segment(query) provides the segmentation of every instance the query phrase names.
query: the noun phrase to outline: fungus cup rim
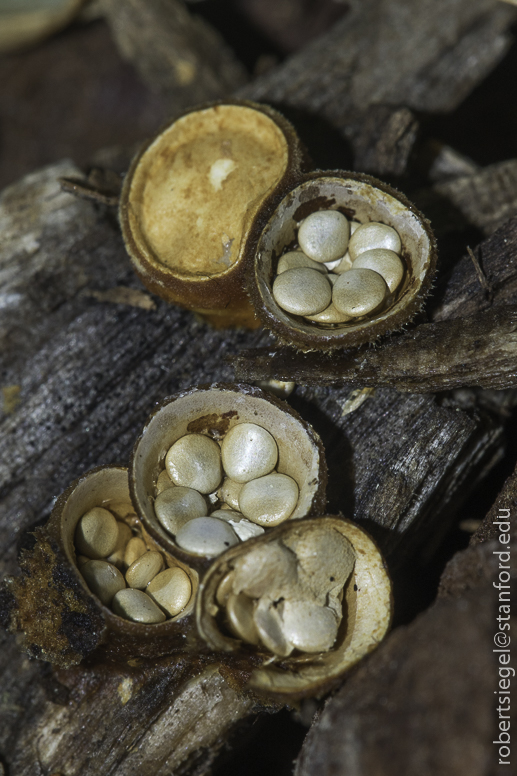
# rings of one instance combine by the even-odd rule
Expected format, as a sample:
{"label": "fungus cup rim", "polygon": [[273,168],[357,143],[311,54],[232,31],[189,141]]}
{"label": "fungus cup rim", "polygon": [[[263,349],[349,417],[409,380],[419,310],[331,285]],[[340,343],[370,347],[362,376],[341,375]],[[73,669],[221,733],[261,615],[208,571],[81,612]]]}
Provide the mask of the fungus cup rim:
{"label": "fungus cup rim", "polygon": [[[242,324],[257,327],[258,322],[245,291],[245,277],[248,265],[247,248],[256,218],[264,206],[275,205],[279,200],[285,187],[294,184],[302,171],[310,166],[307,153],[292,124],[280,112],[268,105],[247,100],[225,99],[203,103],[178,113],[141,146],[132,161],[123,183],[119,205],[119,221],[125,246],[135,271],[145,285],[154,293],[170,302],[202,314],[215,315],[214,322],[220,325]],[[265,191],[258,206],[253,205],[250,223],[244,229],[237,259],[226,269],[216,273],[190,275],[175,271],[163,263],[148,250],[142,248],[142,240],[136,233],[132,223],[132,186],[140,167],[152,146],[180,120],[193,114],[215,108],[233,106],[255,111],[269,118],[285,139],[286,162],[284,171],[275,183]]]}
{"label": "fungus cup rim", "polygon": [[[228,653],[244,650],[261,662],[251,673],[247,688],[259,695],[269,695],[289,702],[311,696],[320,697],[329,691],[347,671],[373,650],[388,633],[393,617],[393,598],[391,582],[386,563],[376,542],[364,529],[354,522],[339,515],[324,515],[313,518],[307,517],[293,523],[284,523],[265,535],[249,540],[245,547],[234,546],[215,559],[200,583],[195,607],[196,625],[199,636],[216,652]],[[219,609],[215,598],[218,585],[232,567],[231,563],[247,551],[280,538],[291,531],[322,524],[324,520],[329,528],[339,530],[351,542],[356,558],[353,572],[346,584],[343,604],[344,620],[338,633],[338,647],[323,653],[283,658],[272,658],[271,653],[245,645],[239,639],[222,634],[216,619]],[[360,601],[358,594],[362,589],[365,594]],[[370,619],[372,628],[367,629]]]}
{"label": "fungus cup rim", "polygon": [[[370,175],[342,170],[316,170],[302,175],[286,192],[280,203],[263,208],[260,217],[262,228],[255,231],[253,242],[253,270],[247,278],[247,290],[256,313],[265,328],[271,330],[280,342],[305,352],[321,350],[351,349],[401,328],[412,319],[421,308],[432,287],[435,273],[437,257],[436,239],[429,222],[404,194],[388,184]],[[330,209],[348,210],[345,204],[336,206],[336,200],[324,195],[318,196],[322,206],[311,209],[310,201],[317,202],[318,198],[308,196],[312,186],[316,190],[319,181],[323,185],[337,184],[346,191],[347,187],[381,192],[383,206],[392,199],[401,210],[401,214],[388,225],[393,226],[403,218],[411,219],[419,227],[421,239],[428,244],[418,278],[414,273],[414,262],[407,250],[402,254],[407,266],[403,286],[397,291],[395,300],[387,309],[376,314],[371,320],[367,317],[326,328],[322,325],[311,324],[298,316],[291,315],[280,308],[274,299],[271,291],[276,263],[281,254],[263,245],[273,239],[271,235],[282,208],[294,208],[296,194],[300,196],[298,211],[305,209],[304,217],[315,210]],[[374,214],[374,206],[365,204],[365,208]],[[348,218],[352,217],[354,209],[349,207]],[[404,245],[404,235],[400,236]]]}
{"label": "fungus cup rim", "polygon": [[[129,485],[132,503],[139,518],[148,534],[173,557],[200,571],[205,571],[213,562],[215,558],[195,554],[181,549],[159,524],[154,515],[149,520],[142,492],[146,487],[141,469],[147,465],[142,448],[149,431],[159,427],[161,413],[176,401],[186,399],[197,394],[207,394],[207,402],[210,392],[234,394],[241,403],[248,397],[265,403],[265,409],[273,409],[274,414],[281,417],[280,413],[289,416],[289,422],[295,424],[313,452],[312,468],[316,468],[317,481],[309,484],[312,490],[308,492],[311,500],[301,516],[287,518],[286,522],[302,519],[306,514],[313,515],[325,510],[326,501],[327,468],[323,444],[317,432],[287,402],[260,388],[244,383],[207,383],[194,386],[167,397],[157,405],[147,420],[135,443],[131,454],[129,468]],[[160,453],[154,464],[156,471],[150,472],[147,478],[154,482],[158,467],[167,454],[166,443],[162,442],[160,446]],[[213,414],[216,418],[208,419],[208,423],[218,423],[218,417],[224,420],[225,413],[217,415],[217,410]],[[265,429],[271,432],[278,444],[274,429]],[[147,493],[147,503],[152,501],[151,493]],[[232,419],[228,419],[227,431],[231,426]],[[150,502],[149,514],[154,511]],[[244,422],[254,422],[248,417]],[[209,416],[202,415],[197,418],[202,419]],[[300,506],[300,498],[295,512]]]}
{"label": "fungus cup rim", "polygon": [[[45,528],[48,534],[55,536],[61,546],[66,560],[70,565],[78,582],[100,611],[104,621],[104,630],[101,642],[110,651],[110,641],[115,636],[115,644],[111,646],[115,652],[120,639],[134,640],[142,643],[149,639],[149,647],[152,654],[152,642],[166,640],[177,631],[180,622],[188,618],[192,619],[199,582],[199,577],[196,571],[174,557],[174,566],[178,565],[188,574],[192,587],[191,598],[185,609],[177,615],[162,622],[149,624],[134,622],[117,615],[90,590],[80,571],[73,553],[73,538],[76,526],[81,517],[77,512],[67,526],[67,511],[74,508],[72,501],[74,496],[81,497],[80,490],[90,485],[92,480],[105,475],[119,474],[125,477],[127,484],[127,502],[133,504],[129,489],[128,468],[117,464],[94,467],[80,476],[59,496]],[[168,557],[172,557],[166,548],[159,545],[147,532],[141,520],[137,517],[142,538],[147,545],[165,555],[166,562]],[[96,506],[101,506],[109,510],[109,499],[104,500]],[[160,647],[157,654],[166,654],[166,648]],[[126,522],[120,517],[116,516],[117,521]],[[148,655],[149,649],[143,649]],[[171,651],[177,651],[177,646]]]}

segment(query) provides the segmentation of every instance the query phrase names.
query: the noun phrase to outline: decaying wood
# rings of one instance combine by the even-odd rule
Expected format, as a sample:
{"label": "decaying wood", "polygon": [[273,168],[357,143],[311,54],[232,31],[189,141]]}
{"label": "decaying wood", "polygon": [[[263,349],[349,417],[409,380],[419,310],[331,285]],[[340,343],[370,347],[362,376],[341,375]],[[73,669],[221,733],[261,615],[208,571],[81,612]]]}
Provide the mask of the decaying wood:
{"label": "decaying wood", "polygon": [[13,747],[14,758],[9,762],[13,773],[37,773],[38,763],[45,773],[48,765],[62,773],[105,773],[110,771],[131,774],[146,772],[162,776],[187,770],[191,773],[206,773],[225,739],[214,737],[213,730],[224,731],[253,711],[254,703],[225,681],[215,666],[197,669],[190,660],[184,657],[165,669],[153,665],[153,671],[136,668],[119,671],[100,667],[55,674],[57,683],[61,681],[62,703],[48,703],[32,733],[34,737],[30,754],[18,745]]}
{"label": "decaying wood", "polygon": [[366,172],[373,172],[377,175],[384,176],[400,176],[406,171],[409,158],[414,146],[419,127],[419,123],[414,113],[406,107],[395,107],[383,105],[373,105],[363,113],[359,122],[350,136],[354,150],[354,168]]}
{"label": "decaying wood", "polygon": [[[186,313],[157,300],[156,310],[94,301],[90,293],[123,285],[139,288],[130,270],[116,225],[89,203],[61,192],[56,178],[78,172],[65,163],[28,177],[3,193],[1,217],[5,240],[1,262],[4,306],[0,318],[4,359],[3,386],[20,385],[19,404],[0,424],[3,513],[1,518],[2,574],[15,572],[16,541],[21,531],[47,515],[55,497],[74,478],[97,463],[127,460],[132,444],[154,402],[173,391],[197,383],[230,378],[225,356],[238,348],[266,342],[262,333],[216,332]],[[480,470],[501,453],[501,424],[486,416],[473,417],[437,406],[431,396],[401,398],[395,391],[380,390],[353,413],[342,416],[349,390],[298,389],[291,401],[323,437],[330,463],[329,508],[345,511],[373,530],[394,562],[429,533],[437,536],[445,529],[448,514],[468,491]],[[64,750],[76,751],[65,773],[97,773],[86,749],[74,749],[77,730],[85,723],[90,736],[112,747],[113,773],[130,774],[125,744],[114,730],[105,730],[99,715],[83,719],[87,706],[73,700],[70,714],[45,700],[35,676],[39,670],[31,665],[24,688],[26,706],[31,708],[31,723],[20,727],[20,708],[15,701],[9,706],[0,749],[20,774],[33,774],[38,743],[42,768],[59,770]],[[224,713],[227,701],[221,700],[218,714],[211,716],[214,695],[207,688],[220,680],[215,674],[207,681],[205,713],[210,717],[209,750],[228,735],[228,724],[250,713],[248,702],[229,696],[232,712]],[[146,740],[139,750],[142,769],[165,768],[165,761],[154,755],[159,727],[153,727],[153,716],[138,715],[132,728],[135,740]],[[3,680],[9,686],[17,658],[12,647],[2,650]],[[155,719],[166,713],[170,699],[163,696],[154,713]],[[176,714],[175,736],[190,735]],[[139,693],[150,692],[145,680],[131,702],[138,705]],[[45,745],[35,732],[43,728]]]}
{"label": "decaying wood", "polygon": [[[513,580],[517,579],[517,524],[515,520],[517,500],[517,471],[508,481],[470,547],[454,556],[442,575],[439,599],[410,625],[396,630],[327,703],[310,730],[295,769],[295,776],[351,776],[388,776],[404,773],[417,773],[422,776],[434,776],[439,773],[461,776],[482,776],[499,773],[495,766],[499,757],[493,743],[497,736],[498,677],[493,637],[498,628],[497,598],[492,583],[497,577],[499,560],[494,551],[509,548],[513,559],[511,574]],[[501,545],[497,539],[498,527],[493,526],[501,508],[510,509],[513,526],[511,545]],[[514,615],[509,622],[512,629],[517,625]],[[512,709],[512,727],[516,714]]]}
{"label": "decaying wood", "polygon": [[247,81],[244,69],[223,41],[218,32],[199,17],[189,12],[181,2],[173,0],[102,0],[102,6],[122,55],[133,63],[151,90],[162,94],[171,110],[226,96]]}
{"label": "decaying wood", "polygon": [[[435,293],[429,308],[429,315],[433,322],[456,319],[466,316],[471,316],[488,311],[496,307],[515,304],[517,300],[517,217],[513,217],[473,250],[480,269],[486,280],[486,284],[481,283],[471,258],[468,252],[438,279]],[[486,293],[488,284],[491,293]]]}
{"label": "decaying wood", "polygon": [[479,170],[479,166],[471,159],[458,152],[457,150],[448,145],[433,139],[428,139],[421,144],[418,153],[418,160],[421,167],[421,172],[427,175],[430,180],[438,182],[448,179],[471,175]]}
{"label": "decaying wood", "polygon": [[474,224],[487,235],[502,225],[517,212],[517,160],[508,160],[482,169],[470,175],[457,177],[452,180],[437,183],[434,188],[435,192],[446,199],[461,213],[468,223]]}
{"label": "decaying wood", "polygon": [[[430,112],[452,111],[490,71],[506,52],[511,41],[508,29],[516,17],[515,9],[504,5],[494,7],[492,0],[438,0],[422,0],[409,4],[403,0],[353,0],[348,3],[348,13],[326,34],[312,43],[281,66],[241,89],[238,96],[285,105],[318,114],[346,134],[362,162],[375,159],[374,145],[366,152],[362,143],[362,126],[368,131],[372,121],[371,109],[378,110],[380,105],[392,106],[396,116],[389,121],[402,127],[401,132],[391,132],[391,161],[383,160],[380,169],[396,168],[401,152],[407,156],[412,140],[411,120],[400,109]],[[405,141],[399,146],[401,135]]]}
{"label": "decaying wood", "polygon": [[[136,436],[158,399],[192,384],[233,378],[227,357],[241,349],[268,345],[268,336],[262,332],[214,331],[192,315],[157,300],[154,308],[134,304],[135,296],[112,294],[121,287],[145,294],[130,269],[113,214],[61,191],[56,178],[81,176],[72,164],[62,163],[34,173],[5,191],[0,202],[0,335],[4,412],[0,419],[0,540],[0,576],[16,573],[16,541],[24,530],[47,517],[56,496],[76,477],[99,463],[126,462]],[[254,706],[211,667],[203,669],[185,657],[173,671],[130,666],[110,675],[90,666],[54,674],[45,664],[29,661],[19,652],[15,637],[2,632],[0,656],[0,756],[13,776],[30,776],[58,772],[68,775],[205,773],[235,724],[253,713]],[[352,138],[363,120],[371,121],[373,152],[366,143],[361,152],[386,168],[402,170],[412,142],[412,110],[446,110],[460,101],[506,51],[514,9],[482,0],[459,0],[453,5],[422,0],[418,12],[401,1],[355,3],[334,30],[241,95],[291,105],[329,120]],[[330,464],[329,511],[343,510],[373,532],[395,568],[414,550],[440,540],[452,515],[476,482],[499,460],[503,449],[503,421],[489,413],[439,406],[431,395],[401,395],[392,389],[378,388],[359,406],[349,388],[297,387],[289,400],[322,436]],[[396,129],[389,144],[374,120],[379,102],[389,105],[388,123]],[[397,158],[396,138],[408,139]],[[475,627],[464,636],[478,642]],[[449,617],[462,616],[453,606]],[[448,25],[437,23],[445,12]],[[178,107],[187,92],[179,92]]]}
{"label": "decaying wood", "polygon": [[[306,108],[310,103],[330,120],[347,126],[351,112],[363,111],[373,104],[404,105],[412,109],[433,112],[454,110],[480,80],[486,76],[507,50],[511,40],[508,30],[515,18],[515,9],[495,5],[491,0],[457,0],[453,4],[446,0],[421,0],[409,6],[401,0],[351,0],[347,14],[326,34],[289,59],[283,66],[261,77],[243,89],[247,96]],[[307,57],[312,61],[312,69],[307,71]],[[335,100],[336,89],[343,99]]]}
{"label": "decaying wood", "polygon": [[384,385],[411,392],[441,391],[466,386],[474,386],[499,390],[517,387],[517,218],[512,218],[476,250],[480,257],[479,268],[492,292],[489,296],[469,256],[464,257],[442,281],[429,308],[433,323],[421,324],[407,333],[389,338],[376,348],[363,347],[358,351],[337,351],[328,356],[314,353],[303,354],[288,348],[242,351],[234,360],[237,379],[254,380],[267,379],[273,376],[310,385],[346,384],[355,387]]}
{"label": "decaying wood", "polygon": [[517,387],[517,305],[497,308],[480,314],[433,324],[424,324],[407,334],[391,340],[383,348],[340,353],[328,356],[304,355],[288,349],[252,351],[245,351],[235,359],[236,371],[240,378],[252,381],[266,378],[266,373],[280,379],[315,385],[330,385],[342,382],[352,387],[390,386],[405,392],[441,391],[461,387],[480,387],[498,390]]}

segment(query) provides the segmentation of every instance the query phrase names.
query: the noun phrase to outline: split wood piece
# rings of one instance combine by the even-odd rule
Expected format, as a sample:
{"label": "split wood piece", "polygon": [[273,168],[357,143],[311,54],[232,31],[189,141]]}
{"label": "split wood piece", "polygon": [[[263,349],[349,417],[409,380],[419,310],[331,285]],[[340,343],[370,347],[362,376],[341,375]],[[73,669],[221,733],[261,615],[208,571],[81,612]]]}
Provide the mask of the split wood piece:
{"label": "split wood piece", "polygon": [[[498,706],[504,711],[505,706],[494,693],[498,688],[497,662],[494,658],[494,634],[497,630],[498,602],[493,586],[498,574],[499,557],[493,551],[508,549],[514,559],[517,555],[517,470],[507,481],[470,547],[452,557],[442,575],[438,600],[409,626],[398,628],[357,671],[316,717],[305,741],[295,769],[295,776],[311,776],[316,773],[326,776],[346,776],[352,766],[354,775],[414,773],[431,774],[445,772],[451,776],[468,776],[482,772],[480,762],[498,763],[498,748],[493,743],[499,732],[493,720]],[[498,541],[499,527],[493,524],[501,510],[510,509],[511,543],[503,545]],[[512,585],[517,579],[517,566],[514,561],[511,571]],[[511,628],[517,627],[514,614],[509,623]]]}
{"label": "split wood piece", "polygon": [[251,381],[273,377],[314,386],[345,384],[351,387],[388,386],[403,392],[426,393],[473,386],[498,390],[517,387],[517,305],[497,307],[476,315],[419,326],[414,331],[390,340],[380,348],[338,352],[331,356],[311,353],[303,354],[291,349],[243,351],[234,361],[238,378]]}
{"label": "split wood piece", "polygon": [[354,169],[372,173],[379,176],[401,176],[406,171],[409,159],[418,134],[419,122],[414,113],[406,106],[371,105],[355,122],[350,131],[351,140],[354,151]]}
{"label": "split wood piece", "polygon": [[[316,113],[341,130],[352,143],[358,162],[370,164],[370,171],[377,174],[398,173],[405,167],[414,139],[414,118],[406,111],[445,112],[454,110],[503,57],[511,43],[510,27],[517,17],[516,10],[503,4],[496,5],[490,0],[461,0],[452,6],[449,0],[420,0],[409,7],[405,0],[370,0],[349,5],[348,11],[331,30],[278,67],[238,91],[238,96],[278,104]],[[373,106],[391,106],[391,113],[384,116],[384,129],[380,130],[382,108]],[[363,125],[370,140],[365,148],[362,137]],[[322,87],[321,73],[330,74]],[[447,34],[443,34],[446,19]]]}
{"label": "split wood piece", "polygon": [[[329,32],[289,59],[282,66],[266,74],[241,90],[248,99],[279,101],[303,108],[310,100],[318,101],[321,113],[337,124],[353,111],[364,110],[374,104],[405,105],[412,109],[433,112],[452,111],[465,99],[477,82],[485,77],[508,49],[511,42],[509,28],[517,17],[514,9],[494,5],[491,0],[461,0],[452,7],[448,0],[419,0],[409,8],[403,0],[369,0],[353,5],[348,12]],[[339,100],[331,86],[322,94],[321,72],[327,72],[330,60],[340,72],[333,89],[339,91]],[[312,70],[306,69],[309,54],[312,61]],[[448,36],[443,35],[445,18],[447,22]],[[474,68],[471,57],[474,53],[476,57]]]}
{"label": "split wood piece", "polygon": [[152,92],[159,92],[170,108],[174,110],[226,96],[245,82],[247,78],[244,68],[226,45],[219,33],[210,25],[198,16],[190,13],[184,5],[176,0],[102,0],[101,5],[122,56],[132,62]]}
{"label": "split wood piece", "polygon": [[[47,773],[98,774],[109,772],[123,776],[134,773],[164,776],[185,771],[186,762],[190,773],[208,773],[225,740],[221,734],[227,735],[236,720],[242,720],[254,712],[254,702],[225,680],[215,664],[205,666],[185,656],[157,665],[151,673],[145,665],[132,666],[123,672],[99,666],[79,667],[73,670],[56,672],[50,686],[61,693],[60,703],[47,703],[41,710],[36,729],[28,725],[18,731],[16,745],[10,749],[9,767],[18,776],[33,776],[35,761],[41,763]],[[110,734],[99,736],[92,748],[92,736],[102,729]]]}
{"label": "split wood piece", "polygon": [[487,166],[469,175],[465,175],[436,183],[433,188],[438,195],[445,198],[455,209],[461,213],[468,223],[476,225],[485,235],[489,235],[515,215],[517,208],[517,160],[511,159],[506,161]]}
{"label": "split wood piece", "polygon": [[353,772],[355,776],[370,776],[377,773],[390,776],[406,773],[432,774],[446,773],[450,776],[470,776],[483,773],[479,763],[496,761],[494,710],[496,703],[497,674],[492,642],[496,613],[494,592],[487,586],[475,589],[459,599],[441,599],[407,627],[397,629],[327,703],[308,733],[294,771],[295,776],[345,776]]}
{"label": "split wood piece", "polygon": [[[504,550],[505,548],[499,540],[501,529],[496,521],[508,518],[510,532],[513,542],[517,541],[517,466],[513,473],[508,477],[489,512],[471,538],[468,548],[455,554],[445,568],[440,579],[439,596],[462,596],[465,591],[484,583],[492,583],[498,574],[499,556],[494,555],[494,550]],[[511,553],[511,564],[515,571],[517,554]]]}
{"label": "split wood piece", "polygon": [[[237,378],[246,380],[285,379],[308,385],[390,386],[404,392],[421,392],[438,391],[467,386],[477,386],[499,390],[517,386],[517,318],[517,218],[513,218],[473,251],[478,258],[478,272],[470,256],[463,257],[438,286],[431,315],[435,322],[418,326],[406,334],[389,337],[376,349],[363,348],[357,351],[342,351],[330,357],[315,353],[302,354],[288,348],[259,351],[243,351],[233,359]],[[486,285],[479,282],[479,271],[483,272],[491,292],[491,299],[487,298]]]}
{"label": "split wood piece", "polygon": [[[509,305],[517,303],[517,217],[513,217],[473,251],[481,271],[491,292],[491,300],[486,291],[486,287],[480,281],[470,255],[463,256],[446,276],[438,281],[434,303],[430,311],[430,316],[433,321],[440,321],[472,315],[487,310],[492,306]],[[517,203],[517,177],[513,194]]]}

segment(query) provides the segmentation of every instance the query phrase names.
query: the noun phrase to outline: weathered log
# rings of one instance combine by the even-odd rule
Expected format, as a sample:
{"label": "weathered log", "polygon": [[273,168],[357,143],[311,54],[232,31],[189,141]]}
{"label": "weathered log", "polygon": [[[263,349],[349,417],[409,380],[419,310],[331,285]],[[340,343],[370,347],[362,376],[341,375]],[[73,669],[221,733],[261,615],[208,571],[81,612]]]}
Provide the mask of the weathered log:
{"label": "weathered log", "polygon": [[216,30],[198,16],[190,13],[180,1],[172,0],[102,0],[102,5],[116,42],[122,55],[133,63],[148,86],[152,91],[161,93],[169,108],[177,110],[183,107],[228,95],[247,80],[246,72]]}
{"label": "weathered log", "polygon": [[[499,60],[510,44],[507,30],[515,19],[515,10],[501,6],[496,8],[491,0],[458,0],[452,5],[446,1],[419,0],[409,8],[402,0],[368,0],[349,3],[349,12],[325,35],[308,46],[284,65],[281,72],[273,71],[244,88],[248,95],[305,107],[311,100],[317,102],[321,113],[337,119],[344,117],[353,109],[362,110],[375,103],[403,104],[416,110],[437,111],[451,111],[468,95],[480,77],[484,77]],[[327,87],[334,79],[337,89],[347,86],[345,100],[335,101],[333,87]],[[306,70],[306,56],[311,56],[313,64],[311,73]],[[334,57],[334,72],[328,72],[328,62]],[[322,74],[327,88],[322,89]]]}
{"label": "weathered log", "polygon": [[[318,715],[305,741],[295,769],[295,776],[308,776],[317,773],[323,776],[386,776],[403,773],[416,773],[427,776],[443,773],[449,776],[482,776],[499,773],[499,747],[493,743],[499,738],[499,721],[504,718],[513,727],[516,717],[515,710],[505,702],[499,681],[506,673],[494,646],[494,636],[504,621],[515,629],[516,617],[510,616],[507,598],[499,599],[493,585],[499,576],[499,557],[494,552],[508,549],[513,557],[511,565],[512,587],[517,579],[517,470],[506,484],[469,548],[454,556],[442,575],[439,599],[409,626],[397,629],[370,659],[364,662]],[[494,521],[502,515],[509,516],[513,525],[511,543],[502,545],[498,540],[499,528]]]}
{"label": "weathered log", "polygon": [[[373,143],[366,154],[362,138],[363,127],[368,132],[377,105],[393,106],[394,117],[388,120],[397,126],[406,114],[400,113],[400,107],[416,111],[441,112],[453,110],[500,60],[510,45],[509,27],[516,18],[515,9],[505,5],[495,6],[492,0],[457,0],[453,5],[447,0],[419,0],[408,5],[404,0],[356,0],[348,4],[348,13],[327,33],[287,60],[283,65],[242,88],[238,95],[316,113],[342,131],[348,137],[358,154],[358,161],[369,163],[371,173],[396,168],[402,151],[406,158],[412,146],[411,119],[404,119],[407,128],[390,134],[392,142],[390,148],[384,143],[385,159],[380,160]],[[402,147],[398,147],[401,136],[405,139]]]}
{"label": "weathered log", "polygon": [[450,390],[461,387],[478,387],[496,389],[517,388],[517,306],[498,307],[483,313],[433,324],[421,325],[411,332],[398,338],[392,338],[383,348],[354,352],[319,356],[300,354],[290,349],[245,351],[234,359],[237,375],[249,381],[260,380],[268,377],[313,385],[330,385],[342,382],[352,387],[390,386],[404,392],[422,392]]}
{"label": "weathered log", "polygon": [[383,385],[410,392],[442,391],[460,387],[474,386],[498,390],[517,387],[516,305],[517,301],[517,218],[513,218],[477,248],[477,253],[481,258],[481,282],[476,270],[476,257],[467,256],[461,259],[450,273],[442,278],[430,306],[430,315],[434,322],[420,325],[405,334],[388,338],[375,349],[364,347],[356,351],[336,351],[331,355],[313,353],[303,354],[288,348],[243,351],[233,359],[238,379],[257,380],[272,378],[293,380],[308,385],[346,384],[355,387]]}
{"label": "weathered log", "polygon": [[[80,174],[72,165],[61,164],[30,176],[3,193],[0,218],[2,222],[0,340],[2,345],[4,414],[0,421],[2,574],[16,572],[16,538],[35,521],[44,521],[57,494],[86,469],[103,462],[125,461],[147,414],[164,395],[198,382],[231,379],[226,357],[240,348],[267,344],[267,336],[260,332],[214,332],[190,314],[149,298],[131,274],[116,223],[107,212],[60,192],[55,178]],[[2,634],[0,687],[5,713],[0,733],[0,751],[11,772],[19,776],[56,772],[86,776],[108,769],[118,776],[134,773],[204,772],[235,723],[253,712],[249,701],[212,672],[188,679],[200,667],[191,662],[179,665],[173,676],[158,667],[156,672],[128,667],[124,675],[105,675],[90,666],[57,675],[19,655],[14,637]],[[372,529],[395,565],[421,544],[439,540],[452,514],[480,475],[487,472],[502,453],[502,420],[475,409],[471,414],[438,406],[431,395],[403,396],[389,389],[376,389],[358,409],[349,389],[297,388],[290,401],[322,434],[330,462],[329,509],[342,510]],[[457,101],[489,69],[507,47],[510,18],[497,11],[493,21],[485,2],[459,4],[448,42],[466,30],[466,45],[451,45],[452,79]],[[300,55],[294,58],[299,76],[291,82],[292,60],[279,68],[268,98],[289,104],[289,83],[298,108],[347,124],[341,98],[348,92],[339,29],[332,48],[325,39],[320,50],[329,49],[323,80],[316,81],[312,48],[307,49],[302,73]],[[482,40],[478,68],[466,69],[471,45]],[[406,100],[402,88],[381,100],[401,106]],[[398,65],[404,71],[395,84],[405,84],[410,69],[397,50]],[[191,716],[192,693],[198,701],[199,721]],[[437,102],[431,76],[426,91]],[[437,36],[433,23],[427,37]],[[437,44],[439,62],[444,48]],[[120,287],[136,293],[119,294]]]}
{"label": "weathered log", "polygon": [[514,216],[517,210],[517,160],[510,160],[489,166],[472,174],[437,183],[434,187],[435,192],[440,196],[445,198],[462,214],[466,221],[481,229],[485,235],[489,235],[508,220]]}

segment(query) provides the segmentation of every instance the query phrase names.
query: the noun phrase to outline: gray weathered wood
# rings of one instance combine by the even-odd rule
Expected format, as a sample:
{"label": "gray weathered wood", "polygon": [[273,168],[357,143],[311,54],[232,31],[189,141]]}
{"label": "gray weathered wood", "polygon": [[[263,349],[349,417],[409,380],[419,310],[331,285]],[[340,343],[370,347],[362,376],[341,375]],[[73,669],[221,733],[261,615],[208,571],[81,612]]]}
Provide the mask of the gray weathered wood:
{"label": "gray weathered wood", "polygon": [[124,57],[133,63],[151,90],[160,93],[171,110],[226,96],[247,81],[246,71],[215,29],[194,13],[190,13],[181,1],[174,0],[103,0],[101,5],[120,51]]}
{"label": "gray weathered wood", "polygon": [[[174,391],[196,383],[231,379],[233,373],[225,358],[241,349],[270,344],[268,334],[212,330],[192,315],[154,299],[155,308],[131,272],[113,215],[61,192],[55,179],[80,173],[66,162],[34,174],[4,192],[1,202],[0,331],[4,412],[0,420],[1,575],[16,572],[16,540],[34,521],[46,518],[56,496],[77,476],[97,463],[126,462],[136,434],[157,400]],[[12,776],[33,776],[55,772],[88,776],[106,771],[119,776],[187,771],[204,773],[235,722],[250,715],[253,706],[211,670],[195,688],[199,718],[192,715],[188,679],[194,665],[178,666],[176,673],[128,670],[111,676],[87,667],[53,674],[43,664],[29,662],[17,650],[15,637],[1,633],[0,686],[3,720],[0,730],[0,753]],[[438,405],[431,395],[404,396],[391,389],[377,389],[360,407],[348,388],[297,388],[290,401],[323,437],[330,459],[329,510],[342,510],[373,530],[395,568],[412,548],[439,540],[451,515],[479,477],[487,473],[502,454],[502,421],[486,412],[465,413]],[[400,53],[400,35],[385,36],[387,19],[393,32],[407,3],[353,3],[350,29],[358,40],[350,40],[346,17],[329,36],[288,61],[242,95],[293,105],[330,120],[352,136],[362,121],[363,97],[373,78],[378,85],[369,102],[391,103],[404,117],[404,109],[441,109],[456,105],[506,51],[513,8],[493,9],[486,0],[447,2],[451,20],[440,29],[436,4],[421,3],[422,14],[409,9],[403,34],[414,28],[424,54],[411,65]],[[358,58],[354,78],[347,63],[349,39],[357,54],[371,49],[375,56]],[[394,52],[385,79],[379,65],[389,51]],[[474,48],[476,66],[468,68]],[[187,717],[174,713],[186,707]],[[136,292],[121,295],[120,287]]]}
{"label": "gray weathered wood", "polygon": [[[441,773],[451,776],[482,776],[502,773],[507,766],[498,767],[498,747],[493,743],[498,737],[498,706],[512,728],[517,714],[498,695],[498,654],[494,652],[494,636],[498,629],[497,616],[514,630],[517,619],[498,607],[497,593],[492,586],[499,573],[499,557],[494,552],[506,549],[510,550],[512,586],[517,578],[517,526],[515,509],[517,502],[517,470],[506,483],[468,549],[457,553],[447,565],[442,575],[438,600],[409,626],[397,629],[328,702],[315,720],[305,741],[295,769],[295,776],[375,776],[408,773],[430,776]],[[493,522],[510,512],[512,542],[505,546],[498,541],[499,528]]]}
{"label": "gray weathered wood", "polygon": [[467,387],[479,387],[499,390],[517,387],[517,306],[498,306],[486,312],[432,324],[422,324],[407,334],[389,339],[382,347],[349,352],[339,352],[320,358],[312,354],[305,355],[285,348],[276,350],[268,349],[245,351],[235,358],[236,373],[243,380],[262,380],[271,377],[313,385],[330,385],[344,383],[352,387],[391,386],[402,392],[418,392],[441,391]]}
{"label": "gray weathered wood", "polygon": [[[429,112],[452,111],[500,60],[510,45],[509,27],[517,16],[514,8],[488,0],[418,0],[408,3],[403,0],[351,0],[347,14],[327,33],[287,60],[283,65],[249,84],[239,91],[240,96],[276,103],[315,113],[343,131],[357,149],[359,159],[369,159],[362,145],[362,130],[371,124],[371,107],[382,105]],[[395,146],[400,138],[395,131],[391,136],[394,143],[390,151],[394,158],[402,151]],[[406,141],[405,150],[406,158],[412,144]],[[373,145],[368,151],[373,161]]]}
{"label": "gray weathered wood", "polygon": [[463,176],[437,183],[434,187],[435,192],[439,195],[446,198],[463,216],[467,222],[475,225],[482,230],[486,235],[490,234],[517,213],[517,160],[514,159],[488,166],[470,175]]}

